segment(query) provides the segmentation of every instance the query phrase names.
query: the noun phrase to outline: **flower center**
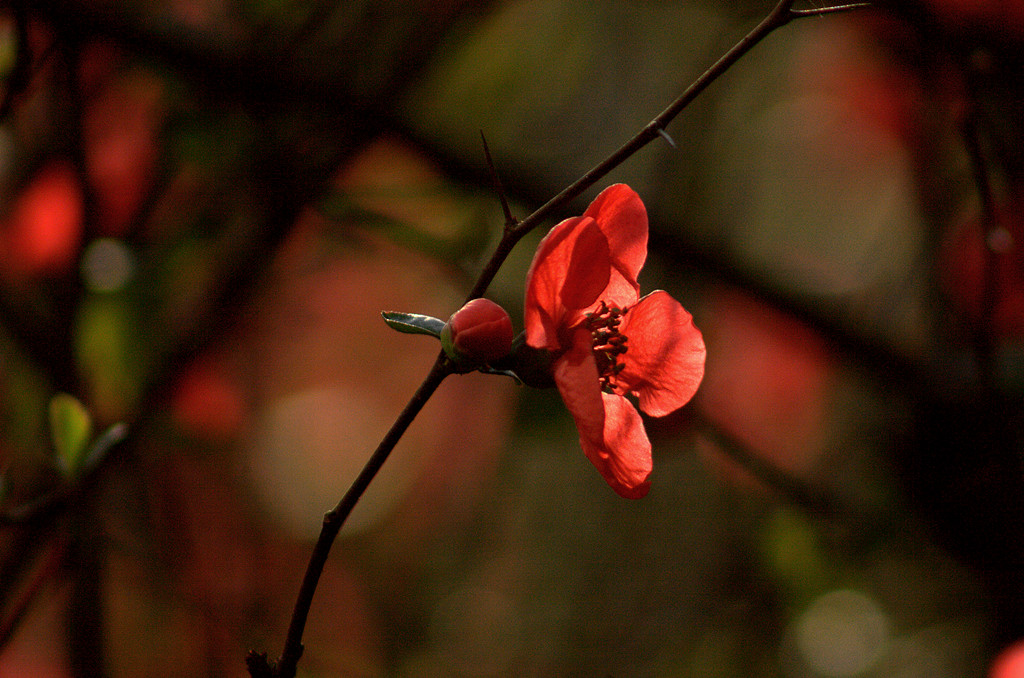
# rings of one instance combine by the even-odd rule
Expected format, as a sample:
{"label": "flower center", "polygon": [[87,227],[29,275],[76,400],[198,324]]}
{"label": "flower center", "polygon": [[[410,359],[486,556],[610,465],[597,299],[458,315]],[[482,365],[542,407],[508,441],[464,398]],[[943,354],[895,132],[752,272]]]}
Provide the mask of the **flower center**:
{"label": "flower center", "polygon": [[584,324],[591,333],[592,339],[592,350],[595,357],[599,374],[599,381],[602,391],[611,394],[615,394],[617,386],[614,379],[626,365],[617,361],[620,356],[627,352],[627,337],[618,330],[623,316],[629,310],[607,305],[602,299],[598,308],[586,314]]}

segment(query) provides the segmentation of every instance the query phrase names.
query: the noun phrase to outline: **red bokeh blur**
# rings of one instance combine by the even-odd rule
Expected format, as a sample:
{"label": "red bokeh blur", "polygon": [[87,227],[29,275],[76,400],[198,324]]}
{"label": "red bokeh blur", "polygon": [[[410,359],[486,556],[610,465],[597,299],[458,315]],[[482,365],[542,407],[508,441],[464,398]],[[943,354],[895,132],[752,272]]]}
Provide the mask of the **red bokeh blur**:
{"label": "red bokeh blur", "polygon": [[[696,400],[708,418],[742,443],[780,468],[798,474],[809,469],[821,453],[829,390],[834,378],[834,359],[822,338],[804,324],[739,293],[722,292],[709,301],[705,311],[710,320],[705,331],[709,357],[706,375]],[[730,474],[735,471],[730,463],[717,457],[714,462]]]}
{"label": "red bokeh blur", "polygon": [[989,674],[989,678],[1024,678],[1024,641],[1020,641],[1002,651],[993,664]]}
{"label": "red bokeh blur", "polygon": [[152,182],[159,148],[157,142],[158,128],[163,111],[163,92],[160,82],[142,75],[130,76],[108,82],[91,102],[83,121],[84,130],[85,162],[93,188],[96,192],[98,228],[103,234],[114,236],[124,235],[141,205]]}
{"label": "red bokeh blur", "polygon": [[239,434],[246,415],[246,403],[236,376],[229,374],[222,361],[211,357],[200,358],[185,371],[178,383],[173,400],[173,411],[182,426],[197,434],[220,440],[228,440]]}
{"label": "red bokeh blur", "polygon": [[943,21],[957,30],[976,28],[982,28],[989,31],[1004,33],[1018,39],[1024,36],[1024,3],[1020,0],[926,0],[925,4]]}
{"label": "red bokeh blur", "polygon": [[[958,227],[953,228],[943,244],[938,262],[941,282],[957,317],[968,323],[969,329],[979,329],[983,323],[990,323],[992,332],[999,338],[1018,339],[1024,336],[1024,236],[1024,216],[1018,200],[1012,204],[1000,207],[995,215],[994,228],[984,229],[977,216],[968,218]],[[994,283],[991,292],[986,291],[988,261],[994,266]],[[984,318],[986,303],[991,304],[991,318]],[[992,293],[992,301],[986,302],[984,298],[987,293]]]}
{"label": "red bokeh blur", "polygon": [[74,266],[82,235],[83,210],[81,188],[74,168],[68,161],[56,160],[43,166],[30,180],[24,189],[16,198],[9,217],[0,228],[0,236],[4,245],[0,250],[0,263],[5,271],[16,277],[58,276],[66,273]]}

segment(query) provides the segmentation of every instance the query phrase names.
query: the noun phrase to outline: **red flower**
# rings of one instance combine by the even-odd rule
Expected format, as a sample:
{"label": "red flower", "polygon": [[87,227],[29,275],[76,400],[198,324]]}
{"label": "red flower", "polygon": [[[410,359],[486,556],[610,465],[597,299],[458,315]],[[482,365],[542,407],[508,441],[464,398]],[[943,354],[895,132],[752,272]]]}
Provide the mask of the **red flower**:
{"label": "red flower", "polygon": [[555,383],[579,430],[582,449],[613,489],[624,498],[639,498],[647,494],[652,466],[651,449],[640,415],[625,396],[636,395],[640,409],[650,416],[664,416],[683,406],[695,393],[703,376],[705,353],[703,339],[690,314],[665,291],[657,291],[640,298],[637,277],[646,258],[648,233],[647,212],[637,193],[622,183],[605,189],[581,217],[570,218],[555,226],[541,243],[528,272],[525,305],[526,345],[550,352]]}

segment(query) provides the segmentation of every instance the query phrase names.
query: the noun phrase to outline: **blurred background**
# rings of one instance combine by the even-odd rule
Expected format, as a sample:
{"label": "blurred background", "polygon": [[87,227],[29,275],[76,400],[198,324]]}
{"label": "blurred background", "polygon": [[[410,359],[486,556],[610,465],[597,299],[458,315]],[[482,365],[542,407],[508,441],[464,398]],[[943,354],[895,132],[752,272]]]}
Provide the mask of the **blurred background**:
{"label": "blurred background", "polygon": [[[1024,676],[1024,491],[1020,466],[1024,428],[1023,3],[1016,0],[900,0],[871,10],[797,20],[771,34],[668,127],[674,146],[657,139],[560,215],[579,214],[604,185],[629,182],[650,210],[651,250],[640,284],[668,290],[691,311],[708,344],[707,376],[694,402],[672,416],[647,422],[656,464],[649,496],[636,502],[619,499],[580,452],[576,431],[556,392],[519,388],[509,379],[473,374],[448,378],[399,445],[337,541],[313,604],[300,676],[778,676],[786,678]],[[479,141],[484,132],[516,214],[521,218],[624,143],[770,10],[770,2],[634,1],[389,2],[312,0],[8,1],[0,18],[0,677],[244,676],[248,649],[279,655],[297,588],[324,512],[333,507],[434,361],[437,342],[388,330],[382,309],[448,317],[460,304],[499,236],[503,219]],[[520,243],[488,292],[521,323],[524,276],[537,242],[551,222]],[[129,435],[111,446],[91,442],[119,422]]]}

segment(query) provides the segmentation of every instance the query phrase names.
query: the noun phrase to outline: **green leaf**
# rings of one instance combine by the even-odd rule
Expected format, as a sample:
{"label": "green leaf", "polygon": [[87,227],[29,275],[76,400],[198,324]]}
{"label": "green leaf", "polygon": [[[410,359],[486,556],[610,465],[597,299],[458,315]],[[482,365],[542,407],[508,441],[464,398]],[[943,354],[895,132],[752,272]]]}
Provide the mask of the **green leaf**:
{"label": "green leaf", "polygon": [[83,404],[71,395],[64,393],[59,393],[51,399],[49,409],[51,436],[55,451],[57,468],[66,479],[76,478],[83,466],[92,432],[92,418]]}
{"label": "green leaf", "polygon": [[403,333],[418,334],[425,334],[439,338],[445,322],[437,318],[424,315],[385,311],[382,314],[383,319],[391,328]]}

